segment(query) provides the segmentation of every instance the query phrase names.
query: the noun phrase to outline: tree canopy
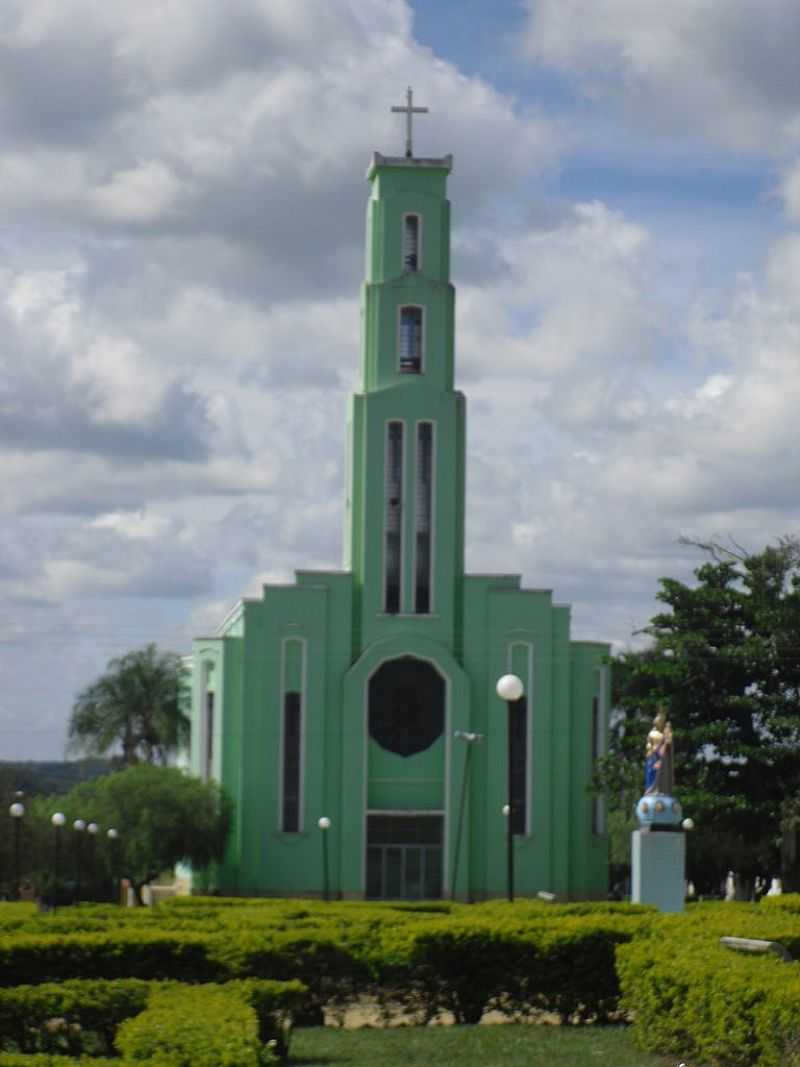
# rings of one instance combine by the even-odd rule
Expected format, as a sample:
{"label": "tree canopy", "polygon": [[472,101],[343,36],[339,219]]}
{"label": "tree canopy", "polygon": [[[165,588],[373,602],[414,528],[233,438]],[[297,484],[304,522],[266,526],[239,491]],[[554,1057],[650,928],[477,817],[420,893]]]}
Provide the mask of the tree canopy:
{"label": "tree canopy", "polygon": [[78,695],[72,710],[68,730],[69,750],[99,756],[121,749],[123,765],[131,766],[141,761],[166,763],[169,757],[189,737],[189,720],[182,708],[185,700],[186,674],[181,657],[174,653],[159,651],[152,642],[144,648],[110,660],[105,672]]}
{"label": "tree canopy", "polygon": [[755,555],[713,543],[699,544],[711,558],[695,570],[695,585],[663,577],[657,597],[665,606],[644,631],[652,640],[645,650],[624,652],[615,659],[615,713],[609,757],[600,763],[598,778],[622,806],[631,806],[641,791],[645,736],[659,704],[666,704],[673,727],[677,793],[698,827],[692,846],[695,878],[711,881],[733,868],[746,876],[779,872],[781,835],[800,789],[800,544],[787,537]]}
{"label": "tree canopy", "polygon": [[[181,861],[203,867],[222,858],[231,821],[231,803],[216,783],[202,781],[176,768],[166,768],[143,763],[79,785],[58,800],[57,806],[67,817],[63,834],[75,834],[71,828],[75,818],[98,823],[101,829],[97,859],[114,878],[128,878],[139,901],[142,887]],[[52,798],[36,798],[32,813],[46,836],[52,836],[48,821],[56,805]],[[105,835],[111,826],[117,831],[117,837],[111,845]]]}

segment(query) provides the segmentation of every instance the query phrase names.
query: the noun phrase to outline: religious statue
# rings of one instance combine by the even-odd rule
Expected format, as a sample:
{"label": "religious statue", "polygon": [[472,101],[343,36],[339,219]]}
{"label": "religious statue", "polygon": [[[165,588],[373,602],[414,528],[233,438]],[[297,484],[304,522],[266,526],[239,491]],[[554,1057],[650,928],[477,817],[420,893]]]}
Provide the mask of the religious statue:
{"label": "religious statue", "polygon": [[656,794],[671,796],[674,787],[673,770],[672,729],[663,708],[659,708],[648,736],[645,757],[645,796]]}

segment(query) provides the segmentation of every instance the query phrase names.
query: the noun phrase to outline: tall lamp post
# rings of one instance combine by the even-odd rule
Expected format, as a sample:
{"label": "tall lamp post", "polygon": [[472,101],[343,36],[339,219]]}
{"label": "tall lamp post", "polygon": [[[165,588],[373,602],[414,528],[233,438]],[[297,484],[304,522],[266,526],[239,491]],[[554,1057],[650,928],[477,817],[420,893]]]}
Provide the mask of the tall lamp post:
{"label": "tall lamp post", "polygon": [[75,895],[74,899],[75,903],[79,903],[81,892],[81,850],[82,836],[86,828],[86,822],[82,819],[76,819],[73,823],[73,829],[76,833],[74,840],[75,880]]}
{"label": "tall lamp post", "polygon": [[510,903],[514,898],[514,872],[513,839],[514,820],[512,775],[514,751],[513,740],[513,710],[512,705],[524,695],[524,684],[518,676],[512,674],[502,675],[496,684],[496,693],[507,705],[507,816],[506,832],[507,844],[507,898]]}
{"label": "tall lamp post", "polygon": [[[454,738],[465,742],[467,746],[466,751],[463,772],[458,821],[453,862],[453,869],[451,883],[451,899],[455,899],[465,808],[471,760],[472,750],[475,743],[483,740],[483,734],[459,730],[455,730]],[[470,882],[468,869],[467,880],[467,897],[470,898]]]}
{"label": "tall lamp post", "polygon": [[331,819],[326,816],[321,816],[318,821],[318,826],[321,832],[322,839],[323,879],[323,899],[328,902],[330,898],[329,883],[328,833],[331,825]]}
{"label": "tall lamp post", "polygon": [[24,805],[20,802],[15,802],[10,805],[9,813],[13,820],[14,869],[15,873],[15,899],[20,899],[21,879],[21,835],[22,819],[25,813]]}
{"label": "tall lamp post", "polygon": [[56,812],[51,817],[51,823],[54,829],[53,877],[53,892],[52,909],[55,913],[57,906],[58,884],[61,836],[60,832],[66,821],[65,815],[61,812]]}

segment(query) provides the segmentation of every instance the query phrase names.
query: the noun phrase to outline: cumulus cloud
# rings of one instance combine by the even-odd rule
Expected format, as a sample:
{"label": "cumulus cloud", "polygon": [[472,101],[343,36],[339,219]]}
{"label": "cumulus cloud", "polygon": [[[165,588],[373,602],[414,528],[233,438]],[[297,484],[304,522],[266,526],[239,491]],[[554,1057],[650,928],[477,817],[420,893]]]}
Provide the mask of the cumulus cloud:
{"label": "cumulus cloud", "polygon": [[[401,0],[179,0],[168,6],[68,0],[8,0],[0,17],[0,202],[3,214],[0,316],[0,737],[10,755],[57,755],[70,700],[110,656],[154,639],[183,650],[194,633],[211,632],[238,596],[300,569],[340,564],[346,396],[357,380],[366,165],[372,151],[401,152],[403,125],[389,111],[409,82],[430,110],[414,127],[418,154],[453,152],[453,279],[457,287],[457,374],[469,400],[468,566],[477,571],[515,571],[573,604],[576,634],[623,641],[648,618],[659,574],[687,574],[691,562],[676,537],[728,534],[757,547],[796,524],[796,364],[800,246],[791,231],[776,239],[762,271],[726,286],[686,281],[685,251],[710,234],[667,229],[592,194],[572,202],[532,187],[542,176],[552,183],[571,134],[478,76],[469,76],[416,41],[411,8]],[[796,105],[784,63],[794,18],[787,3],[769,5],[770,33],[754,33],[755,7],[741,3],[638,5],[617,0],[530,0],[527,52],[592,92],[610,123],[610,100],[661,132],[685,126],[727,146],[792,148]],[[790,220],[800,219],[800,183],[793,154],[776,186]]]}
{"label": "cumulus cloud", "polygon": [[637,0],[526,0],[528,15],[523,48],[530,57],[578,76],[586,93],[595,99],[616,95],[628,111],[646,125],[659,124],[673,131],[695,130],[734,149],[757,149],[780,154],[800,139],[800,93],[796,73],[796,48],[800,33],[800,10],[794,0],[772,0],[767,4],[755,4],[748,0],[672,0],[668,3],[642,3]]}

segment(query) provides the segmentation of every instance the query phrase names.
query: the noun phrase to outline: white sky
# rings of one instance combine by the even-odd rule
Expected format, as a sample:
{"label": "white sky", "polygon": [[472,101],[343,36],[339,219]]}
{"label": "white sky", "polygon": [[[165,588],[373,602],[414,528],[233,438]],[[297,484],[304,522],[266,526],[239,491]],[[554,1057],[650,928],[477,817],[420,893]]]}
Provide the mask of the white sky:
{"label": "white sky", "polygon": [[139,0],[4,0],[0,25],[0,759],[61,757],[70,703],[111,657],[154,640],[179,652],[215,625],[238,597],[299,568],[340,566],[345,402],[356,380],[366,167],[371,151],[402,152],[403,121],[389,112],[410,83],[431,113],[415,124],[418,154],[453,154],[453,279],[457,287],[457,377],[469,400],[468,568],[513,571],[573,605],[573,634],[627,643],[654,611],[659,576],[688,577],[699,560],[678,537],[730,537],[752,549],[798,529],[800,298],[800,9],[795,0],[497,0],[407,4],[399,0]]}

